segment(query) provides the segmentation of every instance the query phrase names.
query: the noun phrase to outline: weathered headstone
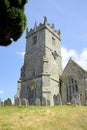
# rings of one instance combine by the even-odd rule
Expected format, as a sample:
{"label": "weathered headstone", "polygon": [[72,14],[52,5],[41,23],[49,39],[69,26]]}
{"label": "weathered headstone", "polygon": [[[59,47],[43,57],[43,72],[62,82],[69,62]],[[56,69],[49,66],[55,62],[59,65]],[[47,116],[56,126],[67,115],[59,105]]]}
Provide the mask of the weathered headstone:
{"label": "weathered headstone", "polygon": [[61,96],[60,94],[56,94],[58,95],[54,95],[53,99],[54,97],[54,105],[62,105]]}
{"label": "weathered headstone", "polygon": [[16,97],[15,100],[15,104],[16,106],[20,105],[20,101],[19,97]]}
{"label": "weathered headstone", "polygon": [[55,94],[53,97],[54,101],[54,105],[57,105],[57,96]]}
{"label": "weathered headstone", "polygon": [[21,106],[28,106],[29,104],[27,99],[26,98],[22,98],[21,101]]}
{"label": "weathered headstone", "polygon": [[71,103],[73,106],[81,105],[80,98],[80,94],[79,93],[75,93],[73,96]]}
{"label": "weathered headstone", "polygon": [[47,104],[49,107],[50,103],[50,100],[47,100]]}
{"label": "weathered headstone", "polygon": [[62,105],[61,95],[59,94],[57,94],[58,101],[58,105]]}
{"label": "weathered headstone", "polygon": [[10,98],[8,98],[8,99],[4,101],[4,106],[11,106],[12,104],[12,102]]}
{"label": "weathered headstone", "polygon": [[87,98],[86,100],[86,107],[87,105]]}
{"label": "weathered headstone", "polygon": [[35,104],[37,105],[35,106],[40,106],[41,105],[40,100],[39,98],[36,98]]}

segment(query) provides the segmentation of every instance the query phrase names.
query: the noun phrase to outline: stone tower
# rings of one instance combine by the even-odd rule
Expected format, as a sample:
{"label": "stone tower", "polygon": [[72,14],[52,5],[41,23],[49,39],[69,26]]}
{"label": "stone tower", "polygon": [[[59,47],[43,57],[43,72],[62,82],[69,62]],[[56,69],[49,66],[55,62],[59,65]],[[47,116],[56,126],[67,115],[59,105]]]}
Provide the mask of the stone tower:
{"label": "stone tower", "polygon": [[18,91],[15,97],[16,100],[17,98],[21,101],[22,98],[24,98],[28,101],[30,105],[55,105],[60,104],[60,95],[59,90],[60,80],[60,76],[62,72],[61,55],[60,36],[60,31],[56,31],[53,23],[52,25],[48,24],[47,19],[45,16],[42,24],[41,22],[38,27],[35,21],[34,29],[26,30],[26,48],[24,60],[24,64],[22,68],[21,69],[21,74],[20,79],[18,82]]}

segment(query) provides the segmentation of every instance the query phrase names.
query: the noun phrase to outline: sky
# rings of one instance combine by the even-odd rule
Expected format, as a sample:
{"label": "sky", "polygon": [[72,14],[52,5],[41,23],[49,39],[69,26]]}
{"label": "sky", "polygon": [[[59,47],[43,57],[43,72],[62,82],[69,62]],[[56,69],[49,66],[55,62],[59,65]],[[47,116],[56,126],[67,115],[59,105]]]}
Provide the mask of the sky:
{"label": "sky", "polygon": [[[82,67],[86,70],[87,70],[87,0],[42,0],[44,1],[38,0],[29,0],[25,7],[25,12],[27,19],[27,27],[32,29],[36,20],[37,24],[38,25],[43,22],[43,17],[46,16],[48,21],[50,24],[54,23],[55,27],[56,30],[60,29],[61,33],[61,46],[62,62],[63,70],[70,57],[75,61]],[[24,62],[24,54],[26,46],[26,32],[25,30],[23,34],[21,37],[17,42],[13,42],[10,46],[6,47],[4,47],[0,46],[0,96],[1,100],[6,100],[4,99],[11,98],[13,102],[14,98],[14,97],[17,91],[17,81],[19,80],[20,76],[20,70]]]}

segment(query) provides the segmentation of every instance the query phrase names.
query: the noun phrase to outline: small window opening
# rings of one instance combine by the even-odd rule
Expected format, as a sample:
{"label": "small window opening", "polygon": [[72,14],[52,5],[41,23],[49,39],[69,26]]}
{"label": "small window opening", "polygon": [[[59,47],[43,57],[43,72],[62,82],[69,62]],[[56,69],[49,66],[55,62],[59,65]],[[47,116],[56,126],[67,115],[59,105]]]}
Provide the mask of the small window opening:
{"label": "small window opening", "polygon": [[34,36],[33,39],[33,44],[36,44],[37,42],[37,36]]}

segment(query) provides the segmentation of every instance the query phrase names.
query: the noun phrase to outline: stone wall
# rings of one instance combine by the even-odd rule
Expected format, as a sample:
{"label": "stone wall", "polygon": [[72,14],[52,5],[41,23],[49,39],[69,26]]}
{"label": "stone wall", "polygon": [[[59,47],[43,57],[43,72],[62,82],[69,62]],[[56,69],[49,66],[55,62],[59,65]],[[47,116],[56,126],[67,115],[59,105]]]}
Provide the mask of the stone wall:
{"label": "stone wall", "polygon": [[62,72],[61,57],[60,37],[60,35],[59,31],[56,31],[53,24],[52,25],[48,24],[47,19],[45,16],[44,19],[43,23],[40,23],[38,27],[36,23],[35,22],[34,29],[26,30],[26,48],[24,60],[24,64],[22,68],[21,69],[21,74],[20,78],[21,82],[21,87],[19,97],[20,95],[20,101],[22,98],[26,98],[29,102],[30,105],[37,105],[35,104],[44,105],[54,105],[54,95],[55,97],[58,93],[59,95],[59,76],[60,76]]}
{"label": "stone wall", "polygon": [[[86,86],[87,88],[86,82],[87,72],[82,68],[75,62],[71,59],[70,59],[63,72],[62,77],[62,98],[63,104],[66,104],[68,102],[67,91],[68,91],[69,94],[68,95],[71,95],[70,103],[71,102],[71,98],[72,99],[74,94],[77,93],[79,93],[80,97],[81,105],[86,105]],[[69,88],[71,87],[71,89],[67,89]]]}

